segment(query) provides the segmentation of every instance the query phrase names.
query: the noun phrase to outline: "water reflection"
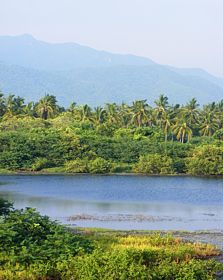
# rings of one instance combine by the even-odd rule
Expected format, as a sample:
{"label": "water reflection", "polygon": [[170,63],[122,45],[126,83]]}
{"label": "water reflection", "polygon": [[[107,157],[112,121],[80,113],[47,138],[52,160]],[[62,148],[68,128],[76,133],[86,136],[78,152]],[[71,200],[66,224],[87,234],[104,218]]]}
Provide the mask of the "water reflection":
{"label": "water reflection", "polygon": [[[76,220],[75,224],[82,226],[105,227],[121,229],[200,229],[223,229],[223,179],[217,178],[165,177],[101,176],[0,176],[0,189],[0,195],[8,200],[13,201],[16,208],[34,207],[42,213],[68,224],[67,217],[79,214],[86,215],[108,216],[108,221],[93,220]],[[113,221],[109,220],[109,216],[120,214],[125,215],[141,215],[154,217],[153,221],[135,221],[134,218],[130,221]]]}

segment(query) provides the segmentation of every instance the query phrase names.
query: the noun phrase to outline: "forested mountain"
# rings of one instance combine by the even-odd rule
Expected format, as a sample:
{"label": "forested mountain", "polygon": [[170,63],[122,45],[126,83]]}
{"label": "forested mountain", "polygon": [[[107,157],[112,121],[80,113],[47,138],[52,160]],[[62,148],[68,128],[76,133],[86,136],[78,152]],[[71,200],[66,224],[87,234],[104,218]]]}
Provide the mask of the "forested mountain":
{"label": "forested mountain", "polygon": [[73,43],[52,44],[37,40],[30,35],[25,34],[21,36],[0,36],[0,60],[10,64],[14,64],[27,67],[44,70],[68,70],[81,67],[103,67],[119,65],[150,65],[155,63],[149,59],[132,55],[127,55],[113,54],[108,52],[96,50],[92,48]]}
{"label": "forested mountain", "polygon": [[223,95],[223,79],[215,77],[200,69],[182,69],[156,64],[151,60],[146,58],[129,55],[112,54],[104,51],[99,51],[73,43],[55,44],[46,43],[35,39],[29,35],[12,37],[6,36],[0,37],[0,89],[6,93],[12,93],[24,97],[28,100],[37,100],[39,96],[48,93],[56,95],[59,101],[66,105],[73,101],[81,104],[86,103],[94,106],[103,104],[107,102],[129,102],[139,99],[144,99],[153,100],[161,94],[165,94],[169,96],[170,102],[182,104],[194,97],[202,104],[222,99]]}

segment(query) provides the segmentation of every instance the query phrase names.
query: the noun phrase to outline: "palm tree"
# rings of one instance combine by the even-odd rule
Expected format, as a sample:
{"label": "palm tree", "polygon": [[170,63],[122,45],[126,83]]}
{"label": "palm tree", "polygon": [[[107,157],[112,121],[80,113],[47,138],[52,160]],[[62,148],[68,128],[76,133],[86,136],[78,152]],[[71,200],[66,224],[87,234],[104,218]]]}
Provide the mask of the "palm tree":
{"label": "palm tree", "polygon": [[108,123],[112,124],[113,123],[117,123],[119,120],[118,109],[118,105],[117,107],[116,103],[107,103],[105,106],[106,113],[107,115],[107,119]]}
{"label": "palm tree", "polygon": [[163,114],[164,116],[166,112],[168,107],[168,97],[164,96],[165,95],[160,95],[158,99],[153,102],[156,104],[156,107],[155,107],[153,112],[154,118],[155,123],[161,127],[162,125]]}
{"label": "palm tree", "polygon": [[102,123],[103,123],[104,119],[105,121],[105,116],[106,112],[105,109],[99,106],[95,108],[93,117],[93,121],[98,125]]}
{"label": "palm tree", "polygon": [[57,110],[56,102],[57,104],[56,98],[55,96],[47,94],[42,98],[39,101],[36,105],[35,107],[36,111],[41,117],[42,119],[46,120],[50,117],[54,116]]}
{"label": "palm tree", "polygon": [[3,94],[0,90],[0,117],[2,117],[5,113],[6,110],[5,99]]}
{"label": "palm tree", "polygon": [[68,112],[71,112],[73,115],[77,109],[77,103],[73,102],[72,102],[68,109]]}
{"label": "palm tree", "polygon": [[131,119],[131,123],[133,123],[137,126],[140,127],[144,124],[148,122],[149,108],[148,103],[147,105],[146,100],[141,100],[137,101],[134,101],[132,106],[131,108],[131,112],[130,114],[132,115]]}
{"label": "palm tree", "polygon": [[4,101],[5,107],[5,117],[10,117],[14,115],[17,115],[22,114],[25,106],[24,103],[24,99],[18,96],[16,98],[15,95],[11,94],[9,96],[5,98],[5,103]]}
{"label": "palm tree", "polygon": [[215,111],[211,110],[210,111],[210,107],[205,107],[201,115],[200,124],[200,134],[203,136],[212,136],[215,131],[217,130],[218,126],[218,122],[216,118]]}
{"label": "palm tree", "polygon": [[121,106],[118,107],[118,118],[120,121],[120,125],[124,127],[128,127],[129,124],[131,119],[130,112],[131,114],[131,110],[130,108],[126,103],[122,102]]}
{"label": "palm tree", "polygon": [[190,125],[196,124],[198,120],[199,113],[200,113],[198,108],[199,106],[196,99],[194,98],[188,102],[185,107],[183,107],[181,111],[184,116],[187,120]]}
{"label": "palm tree", "polygon": [[172,126],[172,122],[170,114],[169,115],[166,111],[165,113],[163,113],[162,117],[161,126],[165,135],[165,142],[167,142],[169,132],[171,131]]}
{"label": "palm tree", "polygon": [[87,121],[85,120],[90,120],[91,116],[91,111],[92,111],[90,107],[86,104],[80,107],[80,117],[82,122]]}
{"label": "palm tree", "polygon": [[182,143],[184,143],[185,139],[186,137],[188,141],[189,142],[192,137],[192,131],[187,122],[185,119],[179,119],[173,127],[173,132],[176,136],[177,139]]}
{"label": "palm tree", "polygon": [[32,116],[33,118],[34,112],[34,103],[32,102],[30,102],[26,104],[23,111],[24,111],[24,114],[28,116]]}
{"label": "palm tree", "polygon": [[217,104],[216,109],[216,118],[218,125],[219,129],[223,128],[223,100],[222,100]]}

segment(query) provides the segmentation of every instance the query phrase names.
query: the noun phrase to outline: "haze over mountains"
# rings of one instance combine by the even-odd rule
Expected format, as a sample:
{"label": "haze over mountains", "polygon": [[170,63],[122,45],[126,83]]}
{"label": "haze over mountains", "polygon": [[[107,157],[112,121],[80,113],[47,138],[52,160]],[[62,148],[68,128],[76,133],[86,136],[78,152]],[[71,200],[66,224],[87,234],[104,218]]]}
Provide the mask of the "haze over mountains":
{"label": "haze over mountains", "polygon": [[94,106],[110,102],[115,102],[120,103],[124,101],[129,103],[134,100],[145,99],[152,103],[160,94],[164,94],[168,96],[171,103],[184,103],[195,96],[201,105],[202,104],[223,99],[223,79],[215,77],[201,69],[183,69],[157,64],[150,59],[131,55],[123,55],[100,51],[73,43],[53,44],[40,41],[35,39],[29,35],[24,35],[20,36],[0,36],[0,89],[5,93],[12,93],[25,97],[27,101],[33,100],[37,100],[46,93],[50,93],[56,95],[59,101],[65,106],[72,102],[76,102],[80,104],[87,103]]}

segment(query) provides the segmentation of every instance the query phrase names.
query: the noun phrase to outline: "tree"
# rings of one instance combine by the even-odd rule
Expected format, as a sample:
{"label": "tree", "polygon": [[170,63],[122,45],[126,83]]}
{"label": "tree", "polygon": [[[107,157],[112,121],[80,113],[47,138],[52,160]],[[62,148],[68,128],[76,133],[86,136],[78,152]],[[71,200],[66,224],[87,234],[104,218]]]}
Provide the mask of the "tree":
{"label": "tree", "polygon": [[2,117],[5,113],[6,110],[5,99],[3,94],[0,90],[0,117]]}
{"label": "tree", "polygon": [[185,139],[187,138],[188,143],[192,137],[192,130],[189,126],[187,122],[187,120],[183,119],[179,119],[173,127],[173,132],[176,136],[177,139],[182,143],[184,143]]}
{"label": "tree", "polygon": [[39,101],[36,105],[35,108],[36,112],[40,115],[42,119],[46,120],[50,117],[54,116],[57,110],[57,104],[56,106],[57,101],[55,96],[47,94],[42,98]]}
{"label": "tree", "polygon": [[166,143],[168,139],[168,135],[172,128],[172,121],[170,115],[166,112],[165,112],[162,114],[161,127],[165,135],[165,141]]}
{"label": "tree", "polygon": [[183,115],[186,120],[187,118],[187,121],[190,126],[196,123],[197,123],[199,114],[200,113],[198,108],[199,106],[196,99],[194,98],[188,102],[182,109],[181,112]]}
{"label": "tree", "polygon": [[80,117],[82,122],[87,121],[85,120],[90,120],[91,118],[91,114],[92,116],[91,111],[92,111],[90,107],[86,104],[82,106],[81,106],[79,111],[80,113]]}
{"label": "tree", "polygon": [[158,99],[154,101],[154,102],[156,106],[154,110],[154,116],[156,124],[160,125],[161,128],[161,120],[163,119],[163,115],[166,113],[168,105],[168,97],[164,96],[165,95],[160,95]]}
{"label": "tree", "polygon": [[211,110],[209,109],[211,108],[206,107],[201,114],[200,123],[200,127],[199,125],[200,130],[200,134],[203,136],[212,136],[215,131],[217,130],[218,126],[217,120],[216,119],[216,115],[215,111]]}
{"label": "tree", "polygon": [[96,124],[98,125],[104,122],[105,118],[106,111],[100,106],[99,106],[95,108],[94,113],[92,119],[95,123]]}
{"label": "tree", "polygon": [[16,98],[15,95],[11,94],[7,96],[4,101],[5,110],[4,115],[5,118],[9,118],[15,115],[19,115],[24,113],[24,109],[25,107],[24,103],[24,99],[18,96]]}
{"label": "tree", "polygon": [[140,100],[138,101],[134,101],[132,107],[131,106],[131,111],[130,113],[132,117],[131,118],[131,122],[137,126],[140,127],[147,122],[148,122],[149,107],[145,100]]}
{"label": "tree", "polygon": [[116,103],[112,103],[112,104],[107,103],[105,106],[105,110],[107,115],[107,119],[108,123],[112,124],[114,123],[118,123],[119,119],[120,115],[119,117],[118,110],[118,105],[117,107]]}

